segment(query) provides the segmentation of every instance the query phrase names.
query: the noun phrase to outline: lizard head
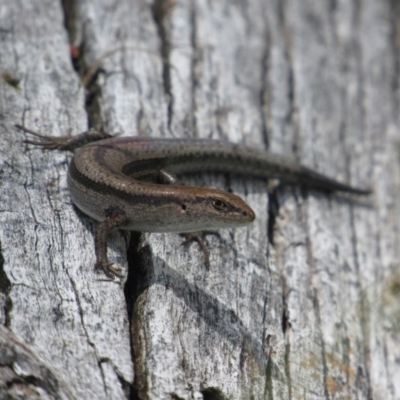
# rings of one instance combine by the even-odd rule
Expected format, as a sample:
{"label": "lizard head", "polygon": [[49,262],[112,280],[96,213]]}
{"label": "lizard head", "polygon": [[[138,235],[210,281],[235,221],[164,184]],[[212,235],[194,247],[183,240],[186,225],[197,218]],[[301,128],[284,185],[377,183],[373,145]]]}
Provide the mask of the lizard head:
{"label": "lizard head", "polygon": [[185,195],[180,195],[180,213],[179,224],[182,226],[176,231],[183,232],[189,232],[202,230],[217,229],[245,226],[253,222],[255,218],[255,213],[243,199],[236,195],[222,190],[216,189],[192,187],[184,187],[184,191]]}
{"label": "lizard head", "polygon": [[[215,189],[176,185],[145,184],[145,193],[136,197],[130,211],[134,218],[120,228],[144,232],[172,232],[183,233],[245,226],[253,222],[255,218],[255,213],[239,196],[222,190]],[[162,194],[159,193],[162,186]],[[126,206],[122,203],[121,208]]]}

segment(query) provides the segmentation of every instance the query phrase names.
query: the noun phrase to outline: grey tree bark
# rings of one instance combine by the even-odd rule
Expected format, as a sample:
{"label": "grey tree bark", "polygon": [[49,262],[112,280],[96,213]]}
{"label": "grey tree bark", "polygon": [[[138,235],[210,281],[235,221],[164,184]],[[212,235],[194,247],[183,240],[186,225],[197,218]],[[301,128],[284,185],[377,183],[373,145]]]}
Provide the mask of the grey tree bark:
{"label": "grey tree bark", "polygon": [[[0,398],[122,399],[400,399],[399,292],[400,283],[399,230],[400,214],[399,87],[400,7],[398,1],[354,0],[246,0],[234,1],[114,0],[14,1],[0,0],[0,324]],[[71,203],[66,184],[66,169],[72,154],[44,151],[22,143],[28,137],[13,125],[18,124],[55,136],[78,133],[93,126],[115,135],[225,139],[281,153],[327,175],[356,186],[373,188],[374,194],[364,200],[229,175],[203,175],[186,179],[188,183],[226,188],[242,196],[256,211],[257,221],[248,228],[220,231],[220,237],[208,237],[211,261],[209,270],[205,269],[203,256],[198,246],[182,247],[179,235],[163,234],[113,233],[109,246],[110,259],[127,273],[122,284],[107,281],[94,272],[93,221],[76,210]]]}

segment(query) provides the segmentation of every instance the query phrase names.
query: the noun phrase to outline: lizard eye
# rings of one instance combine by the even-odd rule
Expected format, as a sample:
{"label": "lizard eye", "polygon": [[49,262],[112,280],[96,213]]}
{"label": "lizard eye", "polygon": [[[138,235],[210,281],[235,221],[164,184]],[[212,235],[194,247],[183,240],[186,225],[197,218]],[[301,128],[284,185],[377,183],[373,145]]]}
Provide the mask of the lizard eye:
{"label": "lizard eye", "polygon": [[226,211],[227,209],[228,208],[226,203],[219,199],[216,199],[212,201],[212,205],[216,210],[221,211]]}

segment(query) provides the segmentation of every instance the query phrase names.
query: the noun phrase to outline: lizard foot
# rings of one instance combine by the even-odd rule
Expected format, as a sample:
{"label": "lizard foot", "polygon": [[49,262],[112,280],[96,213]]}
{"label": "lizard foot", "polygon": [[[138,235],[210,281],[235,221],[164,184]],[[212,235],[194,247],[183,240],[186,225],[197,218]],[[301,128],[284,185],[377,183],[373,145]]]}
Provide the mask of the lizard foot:
{"label": "lizard foot", "polygon": [[220,237],[219,233],[214,231],[200,231],[202,232],[198,232],[184,233],[180,235],[185,238],[181,245],[182,246],[186,246],[195,241],[199,244],[200,248],[203,253],[204,257],[204,263],[208,271],[210,264],[210,254],[204,239],[206,235],[215,235],[219,237]]}

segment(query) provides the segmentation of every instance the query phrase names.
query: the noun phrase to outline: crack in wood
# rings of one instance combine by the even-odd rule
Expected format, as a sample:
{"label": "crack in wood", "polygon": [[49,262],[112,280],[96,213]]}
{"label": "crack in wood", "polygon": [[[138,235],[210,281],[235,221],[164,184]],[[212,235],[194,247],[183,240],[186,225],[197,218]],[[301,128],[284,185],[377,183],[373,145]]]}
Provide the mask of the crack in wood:
{"label": "crack in wood", "polygon": [[170,58],[171,46],[171,35],[168,20],[171,12],[176,4],[176,0],[155,0],[151,7],[152,15],[157,28],[157,30],[160,40],[160,49],[161,59],[164,60],[163,65],[163,72],[162,72],[164,92],[167,97],[168,120],[167,125],[170,130],[171,128],[172,118],[174,113],[173,111],[174,99],[171,84]]}

